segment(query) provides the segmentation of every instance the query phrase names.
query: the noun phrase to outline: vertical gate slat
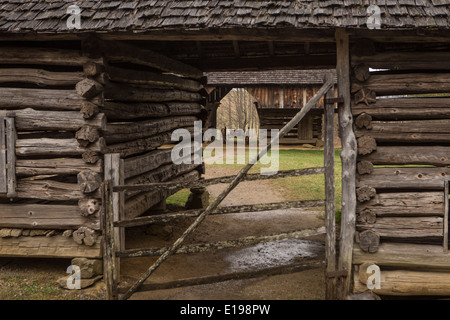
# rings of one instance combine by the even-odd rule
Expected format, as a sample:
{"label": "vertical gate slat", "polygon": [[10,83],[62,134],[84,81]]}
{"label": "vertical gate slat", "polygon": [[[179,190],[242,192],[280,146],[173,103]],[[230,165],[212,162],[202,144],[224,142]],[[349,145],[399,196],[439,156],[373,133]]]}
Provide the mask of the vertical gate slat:
{"label": "vertical gate slat", "polygon": [[7,197],[12,198],[16,197],[16,184],[17,186],[16,177],[16,164],[15,166],[16,158],[15,150],[16,140],[15,115],[11,114],[10,116],[6,117],[5,122],[6,120],[6,129],[7,161]]}
{"label": "vertical gate slat", "polygon": [[6,140],[5,131],[6,133],[5,126],[5,119],[4,117],[0,117],[0,193],[7,193],[6,169]]}

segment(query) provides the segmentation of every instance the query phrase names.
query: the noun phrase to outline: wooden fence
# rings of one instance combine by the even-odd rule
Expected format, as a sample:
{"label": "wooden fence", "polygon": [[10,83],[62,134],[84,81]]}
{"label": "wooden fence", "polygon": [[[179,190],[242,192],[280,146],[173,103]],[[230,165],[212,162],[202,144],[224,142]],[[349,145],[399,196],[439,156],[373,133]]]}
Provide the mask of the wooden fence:
{"label": "wooden fence", "polygon": [[[121,168],[119,156],[109,155],[105,156],[105,163],[117,163],[105,170],[105,180],[102,188],[104,244],[104,277],[107,289],[107,299],[119,299],[126,300],[134,293],[138,291],[152,290],[210,283],[229,280],[255,277],[266,275],[296,272],[317,266],[317,263],[304,263],[255,271],[219,275],[173,281],[169,283],[149,284],[143,284],[165,260],[173,254],[191,253],[224,248],[253,245],[258,243],[285,239],[302,238],[313,235],[326,233],[327,285],[327,297],[334,298],[335,282],[333,278],[336,273],[334,192],[334,121],[335,103],[339,101],[333,98],[333,76],[328,75],[323,86],[298,114],[280,131],[278,136],[272,139],[270,143],[235,176],[203,180],[187,183],[155,183],[143,185],[125,185],[117,177]],[[185,240],[204,220],[209,214],[222,214],[259,211],[277,209],[309,207],[322,207],[325,206],[325,227],[312,230],[307,230],[257,237],[250,237],[213,243],[184,246]],[[326,129],[325,140],[325,167],[282,171],[272,175],[266,175],[248,174],[251,167],[270,150],[271,146],[299,123],[314,105],[326,94],[326,112],[325,121]],[[307,175],[325,174],[325,201],[295,201],[291,202],[227,207],[218,209],[219,205],[230,192],[242,181],[247,180],[274,179]],[[219,183],[229,183],[228,187],[204,210],[194,210],[129,219],[124,219],[125,206],[123,201],[126,192],[138,192],[173,189],[178,190],[198,186],[205,186]],[[164,222],[187,217],[195,217],[195,220],[177,240],[170,247],[125,250],[123,245],[124,235],[123,230],[127,227],[150,224],[156,222]],[[120,276],[118,259],[124,257],[142,257],[144,256],[159,256],[155,263],[140,277],[138,281],[124,292],[119,292],[118,287]]]}

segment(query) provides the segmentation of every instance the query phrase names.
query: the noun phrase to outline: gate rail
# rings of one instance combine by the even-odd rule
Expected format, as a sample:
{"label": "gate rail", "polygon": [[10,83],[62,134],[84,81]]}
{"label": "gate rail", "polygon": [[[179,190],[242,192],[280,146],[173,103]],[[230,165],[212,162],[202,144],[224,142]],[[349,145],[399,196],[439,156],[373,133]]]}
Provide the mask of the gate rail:
{"label": "gate rail", "polygon": [[[145,281],[171,254],[199,252],[206,250],[240,246],[276,240],[298,238],[325,233],[325,228],[314,229],[260,237],[250,237],[214,243],[183,246],[185,240],[203,221],[209,214],[225,214],[235,212],[242,212],[271,210],[275,208],[292,208],[322,206],[326,206],[327,247],[334,244],[329,241],[328,234],[334,231],[334,224],[330,223],[331,218],[334,222],[334,176],[332,186],[329,185],[330,180],[326,178],[326,199],[315,201],[299,201],[250,206],[239,206],[224,208],[217,208],[224,199],[241,181],[247,180],[273,179],[296,176],[319,174],[334,174],[334,146],[333,141],[329,141],[329,134],[325,138],[325,154],[332,158],[332,162],[325,160],[325,167],[281,171],[273,175],[247,174],[251,167],[269,151],[273,143],[280,139],[296,125],[319,101],[325,95],[332,100],[333,77],[330,73],[326,78],[323,86],[292,120],[282,128],[277,136],[253,159],[235,176],[203,180],[189,183],[155,183],[143,185],[118,185],[114,186],[111,180],[104,180],[102,191],[104,214],[103,213],[105,281],[107,289],[107,299],[120,299],[125,300],[141,288],[150,288],[154,284],[143,285]],[[114,212],[115,194],[127,191],[142,191],[168,189],[179,190],[190,187],[230,182],[226,189],[204,210],[193,210],[176,213],[122,220],[116,218],[125,215]],[[118,250],[116,244],[121,239],[115,239],[119,233],[116,228],[121,228],[187,217],[197,217],[194,221],[178,239],[170,247],[130,250]],[[116,270],[119,266],[117,261],[119,257],[140,257],[154,255],[160,256],[148,270],[120,297],[118,293],[118,275]],[[302,264],[297,266],[290,266],[266,271],[284,273],[287,269],[296,270],[309,267]],[[214,276],[199,281],[225,281],[221,279],[237,276],[237,273],[228,275]],[[249,272],[238,275],[250,277],[260,273]],[[325,101],[325,106],[334,105],[335,101]],[[195,279],[185,280],[184,283],[196,283]],[[334,256],[327,256],[327,264],[329,259],[334,260]],[[326,167],[333,165],[333,171]],[[124,210],[123,206],[119,206],[118,210]],[[334,131],[333,122],[331,122],[331,127]],[[164,283],[158,286],[164,287]]]}

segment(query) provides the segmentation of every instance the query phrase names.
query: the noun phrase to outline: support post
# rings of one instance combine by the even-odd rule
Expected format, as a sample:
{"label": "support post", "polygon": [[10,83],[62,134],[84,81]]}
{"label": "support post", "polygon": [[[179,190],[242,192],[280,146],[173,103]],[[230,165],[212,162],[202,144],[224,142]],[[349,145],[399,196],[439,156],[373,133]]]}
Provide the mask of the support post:
{"label": "support post", "polygon": [[105,180],[102,186],[102,194],[103,214],[102,218],[103,232],[103,257],[104,279],[106,287],[106,300],[117,300],[118,297],[117,292],[117,279],[115,276],[116,264],[117,260],[115,256],[116,255],[115,246],[114,227],[113,196],[113,185],[111,180]]}
{"label": "support post", "polygon": [[352,254],[355,231],[356,209],[356,197],[355,186],[357,147],[356,139],[353,130],[353,119],[351,109],[350,58],[349,49],[349,39],[348,35],[344,29],[336,29],[337,58],[337,64],[336,68],[338,83],[338,94],[345,100],[338,110],[339,118],[342,148],[341,152],[342,168],[342,203],[340,243],[338,269],[341,270],[346,270],[346,276],[339,278],[338,291],[338,299],[345,299],[350,292],[352,261]]}
{"label": "support post", "polygon": [[446,255],[448,252],[448,235],[449,227],[448,223],[449,215],[449,198],[450,180],[445,180],[444,183],[444,205],[443,234],[443,250]]}
{"label": "support post", "polygon": [[[113,186],[124,185],[124,160],[120,158],[120,154],[117,153],[113,154],[105,154],[104,167],[105,180],[111,180]],[[114,223],[124,219],[125,213],[125,202],[124,191],[119,192],[114,192],[112,196],[113,200],[113,211]],[[115,241],[115,251],[121,251],[125,249],[125,229],[123,228],[115,227],[113,232]],[[120,282],[120,260],[116,257],[115,278]]]}
{"label": "support post", "polygon": [[[325,178],[325,215],[326,237],[326,273],[328,275],[336,271],[336,252],[335,221],[335,172],[334,167],[335,163],[334,140],[334,103],[324,103],[325,110],[324,119],[325,124],[324,139],[324,156]],[[336,278],[326,276],[326,299],[331,300],[336,299]],[[334,87],[327,92],[324,101],[334,98]],[[329,76],[333,77],[329,74],[325,80],[326,82]]]}

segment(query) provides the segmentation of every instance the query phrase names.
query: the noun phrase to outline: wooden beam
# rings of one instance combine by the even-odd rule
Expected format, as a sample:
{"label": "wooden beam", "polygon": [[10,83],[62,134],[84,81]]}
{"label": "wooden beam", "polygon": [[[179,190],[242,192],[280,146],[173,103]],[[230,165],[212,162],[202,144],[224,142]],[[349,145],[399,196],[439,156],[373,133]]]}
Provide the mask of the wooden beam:
{"label": "wooden beam", "polygon": [[15,122],[15,115],[13,116],[7,116],[5,119],[6,138],[7,152],[6,159],[7,167],[6,172],[7,182],[7,198],[15,198],[17,195],[16,162],[16,154],[15,149],[17,137]]}
{"label": "wooden beam", "polygon": [[123,42],[115,41],[111,42],[105,41],[101,43],[103,53],[109,63],[131,63],[148,66],[165,72],[177,74],[188,78],[199,79],[203,77],[203,72],[191,66],[147,49],[143,49],[137,46]]}
{"label": "wooden beam", "polygon": [[17,88],[12,88],[0,87],[0,108],[23,108],[25,107],[42,109],[61,110],[80,110],[84,99],[77,94],[75,90],[59,90],[39,89]]}
{"label": "wooden beam", "polygon": [[0,70],[0,83],[12,83],[16,82],[25,83],[30,83],[35,84],[41,86],[73,86],[84,78],[83,72],[53,72],[41,69],[29,68],[4,68]]}
{"label": "wooden beam", "polygon": [[450,147],[428,146],[378,146],[376,151],[368,155],[360,157],[359,159],[369,161],[375,165],[432,165],[445,167],[450,165]]}
{"label": "wooden beam", "polygon": [[3,194],[7,193],[7,155],[6,134],[6,124],[5,119],[0,113],[0,193]]}
{"label": "wooden beam", "polygon": [[75,66],[82,66],[86,63],[93,60],[82,55],[80,51],[68,49],[39,48],[15,47],[2,47],[0,50],[0,64],[11,64],[18,65],[22,64],[35,65],[52,65]]}
{"label": "wooden beam", "polygon": [[355,179],[356,171],[357,144],[353,129],[353,121],[351,109],[350,64],[349,39],[348,35],[344,29],[336,29],[337,61],[336,69],[338,81],[338,96],[344,98],[344,103],[339,109],[339,118],[342,147],[341,155],[342,167],[342,200],[340,253],[338,265],[338,270],[347,270],[347,277],[341,278],[338,296],[340,299],[344,299],[349,293],[352,270],[352,252],[356,218],[356,183]]}

